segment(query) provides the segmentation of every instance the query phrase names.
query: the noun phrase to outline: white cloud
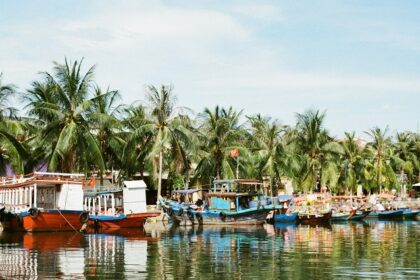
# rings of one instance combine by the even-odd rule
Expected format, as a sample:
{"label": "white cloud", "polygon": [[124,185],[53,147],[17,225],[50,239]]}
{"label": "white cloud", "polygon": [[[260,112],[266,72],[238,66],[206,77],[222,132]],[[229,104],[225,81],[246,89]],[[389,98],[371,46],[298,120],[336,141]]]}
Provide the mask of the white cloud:
{"label": "white cloud", "polygon": [[[264,23],[287,24],[287,19],[279,6],[251,2],[230,6],[228,10],[178,7],[145,1],[124,3],[102,2],[91,16],[60,19],[53,23],[44,20],[24,22],[17,25],[0,26],[1,41],[0,48],[0,71],[5,72],[4,81],[16,83],[23,89],[27,88],[30,82],[38,77],[36,73],[41,70],[50,71],[52,67],[51,60],[62,62],[65,56],[72,60],[86,57],[85,66],[97,64],[97,81],[102,86],[120,90],[126,103],[143,98],[144,84],[173,84],[181,104],[197,110],[217,104],[246,108],[246,113],[259,112],[290,121],[294,118],[294,112],[300,112],[311,106],[331,110],[333,106],[344,106],[361,107],[358,102],[375,97],[375,104],[370,107],[378,109],[378,104],[384,104],[381,110],[397,110],[389,100],[381,101],[381,97],[397,93],[413,96],[420,88],[420,77],[408,77],[394,75],[382,76],[378,74],[362,75],[356,71],[338,74],[334,72],[319,71],[316,65],[303,71],[289,64],[295,54],[300,56],[285,42],[274,42],[275,38],[261,38],[258,28]],[[255,24],[247,22],[250,17]]]}
{"label": "white cloud", "polygon": [[261,3],[254,2],[248,3],[241,2],[240,4],[233,7],[233,10],[237,13],[245,16],[249,18],[271,22],[283,21],[286,19],[285,15],[281,12],[280,5],[273,5]]}

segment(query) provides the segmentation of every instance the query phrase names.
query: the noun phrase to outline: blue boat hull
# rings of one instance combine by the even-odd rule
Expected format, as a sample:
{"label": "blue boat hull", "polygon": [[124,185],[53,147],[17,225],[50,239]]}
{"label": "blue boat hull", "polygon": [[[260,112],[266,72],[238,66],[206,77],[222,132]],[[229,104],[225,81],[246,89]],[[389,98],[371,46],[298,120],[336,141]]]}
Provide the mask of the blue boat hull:
{"label": "blue boat hull", "polygon": [[188,207],[181,207],[178,205],[173,205],[171,206],[166,206],[165,212],[169,215],[174,222],[179,223],[185,223],[209,225],[228,225],[251,224],[262,224],[265,222],[268,212],[272,210],[272,208],[263,208],[261,207],[248,209],[240,211],[233,211],[211,210],[207,209],[201,210],[195,210]]}
{"label": "blue boat hull", "polygon": [[331,221],[336,222],[343,222],[347,221],[350,216],[350,214],[332,214],[331,219]]}
{"label": "blue boat hull", "polygon": [[416,217],[420,212],[420,210],[416,210],[406,209],[403,213],[403,217],[406,219],[415,219]]}
{"label": "blue boat hull", "polygon": [[364,211],[360,213],[357,213],[347,218],[349,219],[346,220],[351,221],[359,221],[367,217],[370,213],[370,211]]}
{"label": "blue boat hull", "polygon": [[386,220],[403,219],[403,216],[404,210],[393,210],[389,211],[386,211],[378,212],[378,219]]}
{"label": "blue boat hull", "polygon": [[279,223],[295,223],[297,222],[298,214],[296,211],[295,213],[287,214],[275,214],[274,217],[274,222]]}

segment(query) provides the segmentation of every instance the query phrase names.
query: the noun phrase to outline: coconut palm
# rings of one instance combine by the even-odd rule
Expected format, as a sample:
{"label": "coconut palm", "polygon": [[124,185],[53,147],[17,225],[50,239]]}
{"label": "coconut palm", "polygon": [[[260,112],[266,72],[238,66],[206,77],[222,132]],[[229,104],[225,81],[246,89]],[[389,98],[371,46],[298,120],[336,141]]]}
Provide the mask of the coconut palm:
{"label": "coconut palm", "polygon": [[[104,93],[97,85],[95,88],[93,103],[89,110],[89,115],[91,130],[95,133],[97,141],[107,169],[109,170],[121,167],[121,152],[126,142],[121,135],[122,127],[122,123],[119,118],[120,111],[122,110],[122,106],[117,104],[117,102],[120,98],[119,92],[109,90],[109,87]],[[103,182],[103,173],[100,172],[101,185]]]}
{"label": "coconut palm", "polygon": [[248,152],[246,148],[242,144],[245,139],[246,134],[243,128],[239,123],[239,118],[242,112],[236,112],[231,107],[227,109],[216,106],[213,111],[207,108],[204,111],[199,117],[201,122],[198,129],[201,133],[200,137],[202,145],[198,155],[199,159],[196,169],[196,177],[200,177],[202,181],[212,177],[221,178],[234,178],[237,161],[229,156],[230,150],[238,148],[241,158],[245,158]]}
{"label": "coconut palm", "polygon": [[297,123],[296,127],[297,131],[296,140],[296,145],[299,152],[302,156],[302,160],[300,174],[300,181],[304,190],[316,189],[318,182],[322,184],[328,184],[331,188],[335,188],[337,184],[339,173],[337,164],[339,155],[343,153],[342,148],[334,139],[329,136],[327,131],[324,127],[325,112],[321,113],[318,111],[310,110],[302,114],[297,114]]}
{"label": "coconut palm", "polygon": [[251,125],[251,131],[253,142],[252,147],[253,154],[256,154],[256,166],[252,166],[252,168],[257,170],[258,174],[257,175],[260,179],[264,175],[270,176],[272,186],[275,185],[281,184],[281,176],[286,175],[291,176],[291,170],[296,169],[298,163],[295,157],[290,154],[291,149],[288,147],[283,134],[288,130],[286,126],[282,125],[277,121],[273,121],[269,118],[264,118],[260,114],[248,118]]}
{"label": "coconut palm", "polygon": [[83,171],[87,172],[95,167],[104,170],[104,163],[100,148],[90,128],[89,111],[98,97],[92,96],[91,92],[93,85],[94,66],[89,69],[84,75],[81,68],[83,60],[79,62],[69,63],[66,58],[64,65],[54,62],[53,74],[44,71],[43,76],[44,80],[40,82],[33,82],[33,88],[27,92],[29,115],[37,118],[43,125],[39,140],[39,144],[46,152],[46,156],[49,170],[61,170],[65,172]]}
{"label": "coconut palm", "polygon": [[408,178],[412,177],[415,168],[418,168],[419,164],[418,158],[415,152],[415,134],[408,132],[396,133],[396,141],[393,146],[394,157],[393,159],[395,170],[399,172],[400,188],[404,183],[404,175],[406,174]]}
{"label": "coconut palm", "polygon": [[21,142],[21,137],[24,133],[22,124],[16,115],[17,110],[15,108],[8,106],[8,102],[12,96],[16,93],[16,86],[9,84],[3,84],[1,79],[2,75],[0,72],[0,174],[4,175],[7,164],[10,164],[16,173],[20,173],[23,172],[23,160],[27,158],[27,153]]}
{"label": "coconut palm", "polygon": [[122,176],[127,177],[132,177],[135,173],[140,172],[142,179],[146,168],[146,159],[150,152],[152,135],[149,131],[145,131],[144,126],[150,123],[150,121],[147,117],[144,106],[140,105],[131,105],[123,110],[125,115],[122,121],[124,128],[122,134],[122,138],[126,139],[122,154],[121,167]]}
{"label": "coconut palm", "polygon": [[379,191],[382,192],[382,188],[384,183],[389,186],[393,182],[397,182],[396,177],[390,163],[391,163],[392,150],[391,149],[391,138],[387,136],[388,128],[387,126],[383,131],[378,126],[365,133],[367,133],[373,140],[367,144],[368,151],[370,151],[370,156],[373,163],[374,168],[375,182],[377,187],[379,187]]}
{"label": "coconut palm", "polygon": [[10,100],[16,92],[16,86],[12,84],[3,84],[2,81],[2,73],[0,73],[0,121],[4,120],[5,118],[12,119],[16,118],[16,115],[17,109],[8,105],[8,104]]}
{"label": "coconut palm", "polygon": [[[148,114],[144,115],[144,119],[139,119],[140,115],[130,121],[138,126],[132,131],[130,139],[127,143],[145,146],[150,145],[146,158],[151,160],[155,168],[158,172],[158,201],[161,196],[162,182],[162,177],[164,156],[170,154],[170,158],[177,170],[184,168],[188,163],[184,150],[185,147],[193,136],[191,132],[188,128],[184,127],[179,119],[179,113],[182,113],[183,108],[175,107],[176,101],[176,97],[172,92],[172,87],[162,85],[159,89],[152,85],[146,87],[146,93]],[[131,148],[127,147],[127,152]]]}
{"label": "coconut palm", "polygon": [[341,157],[341,172],[340,179],[342,183],[346,186],[348,192],[349,187],[352,194],[357,187],[357,183],[361,181],[361,175],[363,172],[364,164],[362,154],[362,149],[357,142],[354,131],[351,133],[345,132],[345,137],[343,141],[341,141],[341,145],[343,148],[343,153]]}

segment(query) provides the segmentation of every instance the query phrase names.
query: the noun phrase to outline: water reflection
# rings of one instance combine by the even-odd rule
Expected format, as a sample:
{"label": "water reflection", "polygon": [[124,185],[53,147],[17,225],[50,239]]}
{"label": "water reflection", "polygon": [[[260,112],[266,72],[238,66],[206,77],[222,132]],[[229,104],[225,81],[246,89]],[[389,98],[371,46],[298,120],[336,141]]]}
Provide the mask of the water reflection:
{"label": "water reflection", "polygon": [[74,278],[151,279],[200,279],[296,278],[382,278],[419,278],[420,227],[417,221],[388,222],[369,221],[365,222],[340,223],[321,227],[279,224],[250,227],[175,227],[158,225],[146,231],[140,230],[118,230],[83,234],[71,232],[61,233],[11,234],[3,231],[0,236],[0,278],[23,278],[27,279],[60,278]]}

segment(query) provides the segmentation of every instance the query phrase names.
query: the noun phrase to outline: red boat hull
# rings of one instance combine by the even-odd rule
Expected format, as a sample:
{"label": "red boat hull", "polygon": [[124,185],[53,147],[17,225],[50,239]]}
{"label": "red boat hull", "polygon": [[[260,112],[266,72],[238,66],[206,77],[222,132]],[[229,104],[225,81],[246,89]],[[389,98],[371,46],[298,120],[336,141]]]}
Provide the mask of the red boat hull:
{"label": "red boat hull", "polygon": [[80,230],[83,225],[81,217],[82,211],[61,211],[61,213],[57,211],[53,211],[49,212],[41,212],[34,218],[28,215],[24,216],[14,216],[11,220],[2,222],[3,229],[6,231],[26,231],[30,232],[41,231],[63,231]]}
{"label": "red boat hull", "polygon": [[155,212],[157,213],[147,213],[127,214],[126,217],[127,218],[115,220],[106,220],[106,221],[98,219],[92,218],[89,221],[89,225],[94,227],[105,228],[112,228],[116,229],[121,228],[132,228],[141,227],[143,226],[146,219],[150,217],[156,217],[160,215],[160,213]]}

